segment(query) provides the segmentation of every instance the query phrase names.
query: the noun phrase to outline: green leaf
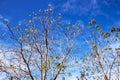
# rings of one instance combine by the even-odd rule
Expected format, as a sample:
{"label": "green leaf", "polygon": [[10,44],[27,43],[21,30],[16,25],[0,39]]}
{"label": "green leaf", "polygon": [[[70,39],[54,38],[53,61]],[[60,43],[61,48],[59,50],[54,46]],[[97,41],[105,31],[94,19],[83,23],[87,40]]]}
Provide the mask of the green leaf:
{"label": "green leaf", "polygon": [[47,68],[46,63],[43,63],[42,66],[41,70],[47,70]]}
{"label": "green leaf", "polygon": [[56,56],[56,59],[60,59],[60,57],[58,56]]}
{"label": "green leaf", "polygon": [[91,22],[93,24],[97,23],[96,22],[95,19],[92,19]]}
{"label": "green leaf", "polygon": [[47,68],[45,67],[43,68],[40,69],[42,70],[47,70]]}
{"label": "green leaf", "polygon": [[32,23],[32,20],[29,20],[29,23]]}
{"label": "green leaf", "polygon": [[18,39],[23,40],[24,40],[24,36],[23,38],[22,36]]}
{"label": "green leaf", "polygon": [[34,31],[31,27],[30,30],[31,32],[35,32]]}
{"label": "green leaf", "polygon": [[100,27],[101,26],[97,24],[96,23],[95,28],[99,29]]}
{"label": "green leaf", "polygon": [[53,5],[49,4],[47,5],[50,7]]}
{"label": "green leaf", "polygon": [[90,22],[87,24],[92,25],[92,23]]}
{"label": "green leaf", "polygon": [[16,67],[14,65],[10,65],[10,67],[14,69]]}
{"label": "green leaf", "polygon": [[25,31],[28,32],[28,28],[26,28]]}
{"label": "green leaf", "polygon": [[68,66],[63,66],[64,69],[68,68],[66,67]]}
{"label": "green leaf", "polygon": [[109,34],[108,32],[104,34],[104,38],[106,38],[110,37],[110,32]]}
{"label": "green leaf", "polygon": [[95,19],[93,19],[87,24],[91,25],[96,23]]}
{"label": "green leaf", "polygon": [[75,63],[78,63],[78,61],[75,61]]}
{"label": "green leaf", "polygon": [[95,42],[91,41],[88,43],[91,45],[95,45]]}
{"label": "green leaf", "polygon": [[72,75],[69,71],[68,74],[69,77],[72,76]]}
{"label": "green leaf", "polygon": [[52,61],[53,60],[53,56],[50,56],[49,59],[49,61]]}
{"label": "green leaf", "polygon": [[65,77],[62,77],[62,80],[65,80]]}
{"label": "green leaf", "polygon": [[113,26],[110,31],[113,32],[117,31],[116,30]]}
{"label": "green leaf", "polygon": [[60,63],[56,63],[56,68],[59,69],[60,69],[61,65]]}
{"label": "green leaf", "polygon": [[117,28],[117,32],[120,32],[120,28]]}
{"label": "green leaf", "polygon": [[115,48],[115,50],[120,50],[120,48]]}
{"label": "green leaf", "polygon": [[26,34],[26,37],[30,37],[30,34]]}

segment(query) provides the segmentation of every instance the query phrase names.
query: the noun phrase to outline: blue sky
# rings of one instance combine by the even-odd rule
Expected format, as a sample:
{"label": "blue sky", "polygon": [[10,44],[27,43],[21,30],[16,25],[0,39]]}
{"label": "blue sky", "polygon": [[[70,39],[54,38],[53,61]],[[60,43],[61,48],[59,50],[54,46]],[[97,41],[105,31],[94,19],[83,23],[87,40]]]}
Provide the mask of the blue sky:
{"label": "blue sky", "polygon": [[[48,7],[48,4],[52,4],[52,5],[54,9],[56,14],[59,13],[61,13],[63,17],[62,21],[63,20],[66,21],[70,21],[74,23],[76,22],[80,22],[81,24],[86,26],[90,20],[94,18],[102,27],[105,30],[109,30],[111,26],[120,26],[120,9],[119,4],[120,6],[120,0],[0,0],[0,22],[1,29],[5,30],[5,25],[1,20],[1,19],[5,18],[9,20],[10,24],[15,26],[17,24],[24,19],[28,18],[29,17],[28,15],[34,11],[36,11],[36,12],[40,9],[44,9]],[[0,33],[2,33],[1,31]],[[1,43],[3,43],[2,41]]]}
{"label": "blue sky", "polygon": [[[9,20],[10,24],[15,26],[16,25],[21,21],[29,17],[28,15],[34,11],[36,12],[40,9],[44,9],[48,7],[48,4],[52,4],[52,5],[54,8],[56,14],[59,13],[61,13],[63,17],[62,21],[63,20],[66,21],[70,21],[74,23],[76,22],[80,22],[81,24],[86,26],[90,20],[94,18],[102,27],[105,30],[109,30],[111,26],[120,26],[120,9],[119,4],[120,6],[120,0],[0,0],[0,24],[1,29],[5,30],[5,25],[1,20],[1,19],[5,18]],[[0,43],[4,43],[2,42],[0,42]],[[0,33],[2,33],[1,31]]]}
{"label": "blue sky", "polygon": [[108,27],[115,26],[120,26],[120,0],[0,0],[0,27],[2,26],[1,30],[2,29],[4,29],[4,25],[5,26],[1,20],[1,19],[5,18],[9,20],[12,25],[16,25],[16,24],[24,19],[28,18],[28,16],[31,12],[36,11],[40,10],[38,9],[43,9],[47,8],[48,4],[52,4],[56,13],[61,13],[63,17],[63,20],[68,21],[70,21],[74,23],[76,22],[80,22],[83,25],[87,25],[87,24],[90,20],[94,18],[102,27],[105,30],[110,28]]}
{"label": "blue sky", "polygon": [[17,24],[17,23],[25,18],[27,18],[30,12],[31,13],[33,11],[39,11],[37,10],[47,8],[47,4],[51,3],[57,13],[62,13],[63,17],[63,19],[74,22],[78,21],[85,25],[85,24],[89,23],[87,22],[93,18],[96,19],[98,23],[102,25],[105,29],[109,27],[110,26],[118,26],[120,23],[120,9],[119,4],[120,6],[120,0],[0,0],[0,16],[10,19],[8,20],[13,24]]}

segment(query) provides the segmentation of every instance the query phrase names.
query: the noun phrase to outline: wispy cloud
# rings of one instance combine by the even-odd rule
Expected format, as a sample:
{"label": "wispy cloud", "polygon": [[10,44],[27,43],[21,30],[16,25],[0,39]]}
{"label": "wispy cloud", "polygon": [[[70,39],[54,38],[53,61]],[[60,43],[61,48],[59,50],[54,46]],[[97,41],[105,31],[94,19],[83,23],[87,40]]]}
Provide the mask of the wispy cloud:
{"label": "wispy cloud", "polygon": [[63,6],[63,11],[72,11],[73,13],[80,12],[80,14],[83,14],[88,12],[92,10],[98,9],[97,1],[95,0],[88,0],[90,1],[86,0],[70,0],[66,2]]}
{"label": "wispy cloud", "polygon": [[1,29],[5,29],[6,27],[5,23],[3,22],[5,21],[9,22],[9,20],[5,18],[1,15],[0,16],[0,27]]}
{"label": "wispy cloud", "polygon": [[4,16],[0,15],[0,19],[3,19],[3,17]]}
{"label": "wispy cloud", "polygon": [[107,16],[101,11],[101,7],[100,3],[106,5],[108,5],[108,2],[104,1],[104,3],[99,1],[100,0],[69,0],[65,2],[62,7],[62,11],[65,12],[70,12],[70,14],[86,15],[90,15],[94,16],[96,15],[100,15]]}
{"label": "wispy cloud", "polygon": [[120,21],[115,21],[113,25],[113,26],[117,27],[120,26]]}

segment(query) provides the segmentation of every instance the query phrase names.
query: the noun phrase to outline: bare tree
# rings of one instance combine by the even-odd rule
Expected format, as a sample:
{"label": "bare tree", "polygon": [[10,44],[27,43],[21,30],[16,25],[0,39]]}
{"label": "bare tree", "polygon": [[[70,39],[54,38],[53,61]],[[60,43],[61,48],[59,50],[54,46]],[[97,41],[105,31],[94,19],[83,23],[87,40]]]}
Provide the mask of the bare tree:
{"label": "bare tree", "polygon": [[[39,12],[37,13],[33,12],[33,13],[28,16],[30,16],[29,20],[24,20],[23,23],[16,25],[18,26],[12,27],[10,26],[8,22],[6,22],[6,26],[7,26],[9,33],[8,31],[6,35],[9,36],[11,36],[6,39],[11,43],[11,48],[3,48],[3,50],[1,50],[1,54],[4,55],[4,58],[2,58],[1,62],[0,71],[2,72],[6,72],[9,76],[10,74],[10,80],[16,79],[17,80],[27,79],[34,80],[56,80],[60,75],[64,77],[67,72],[66,70],[68,62],[66,61],[68,60],[70,55],[74,50],[74,46],[77,35],[79,35],[80,29],[79,25],[77,24],[73,25],[69,23],[70,24],[65,24],[61,22],[60,23],[61,14],[57,14],[59,15],[55,18],[54,17],[54,13],[53,9],[49,4],[49,8],[44,10],[39,10]],[[7,60],[7,64],[6,62]]]}
{"label": "bare tree", "polygon": [[[90,47],[88,51],[88,55],[87,53],[85,57],[84,56],[82,60],[81,61],[82,66],[81,67],[81,75],[85,74],[83,75],[84,79],[99,80],[119,80],[120,78],[119,76],[120,72],[119,74],[120,54],[120,48],[119,41],[120,43],[119,34],[119,28],[116,29],[117,32],[115,32],[115,28],[112,27],[110,31],[106,32],[102,30],[100,26],[97,24],[95,20],[91,20],[89,24],[90,24],[88,28],[88,31],[86,32],[87,36],[84,37],[84,39],[86,42]],[[81,80],[83,79],[81,78],[80,78]]]}

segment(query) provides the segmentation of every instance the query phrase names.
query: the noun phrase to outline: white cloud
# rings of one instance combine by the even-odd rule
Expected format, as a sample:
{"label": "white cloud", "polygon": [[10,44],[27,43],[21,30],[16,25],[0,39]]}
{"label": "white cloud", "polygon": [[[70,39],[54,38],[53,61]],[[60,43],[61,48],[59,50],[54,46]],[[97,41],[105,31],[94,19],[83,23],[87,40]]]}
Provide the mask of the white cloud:
{"label": "white cloud", "polygon": [[120,21],[116,21],[114,24],[114,26],[120,26]]}
{"label": "white cloud", "polygon": [[0,19],[3,19],[3,17],[4,16],[0,15]]}
{"label": "white cloud", "polygon": [[63,4],[62,9],[63,12],[70,12],[70,14],[77,14],[81,16],[82,15],[87,15],[91,17],[91,16],[102,15],[106,17],[107,17],[107,13],[106,15],[101,9],[102,5],[100,4],[107,5],[108,5],[108,2],[106,1],[102,2],[98,0],[69,0]]}
{"label": "white cloud", "polygon": [[3,16],[1,14],[0,17],[0,28],[5,30],[6,28],[6,24],[4,23],[5,21],[9,22],[9,20]]}
{"label": "white cloud", "polygon": [[0,25],[1,27],[5,27],[6,25],[1,21],[0,20]]}
{"label": "white cloud", "polygon": [[[97,5],[97,1],[95,0],[85,0],[87,1],[83,0],[70,0],[66,2],[62,7],[63,7],[63,11],[65,12],[70,11],[73,13],[77,13],[75,12],[79,13],[78,12],[81,14],[86,14],[87,12],[91,12],[95,10],[96,10],[100,7]],[[92,11],[91,11],[91,10],[92,10]]]}
{"label": "white cloud", "polygon": [[97,1],[96,0],[92,0],[93,5],[94,4],[97,4]]}

